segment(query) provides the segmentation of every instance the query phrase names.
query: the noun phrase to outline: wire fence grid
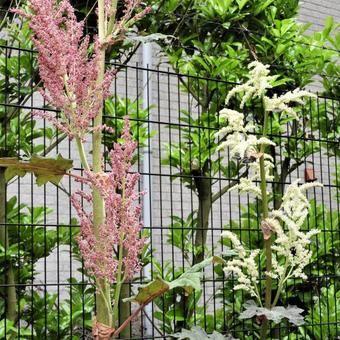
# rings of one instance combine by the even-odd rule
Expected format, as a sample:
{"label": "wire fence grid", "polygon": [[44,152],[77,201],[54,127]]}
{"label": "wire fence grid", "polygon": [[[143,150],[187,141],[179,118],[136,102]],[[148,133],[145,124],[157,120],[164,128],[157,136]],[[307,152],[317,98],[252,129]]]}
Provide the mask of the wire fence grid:
{"label": "wire fence grid", "polygon": [[[210,184],[208,199],[210,207],[204,257],[220,255],[228,250],[228,244],[221,241],[221,231],[232,230],[240,236],[243,243],[251,248],[262,244],[259,225],[260,205],[253,196],[226,191],[230,186],[238,181],[248,166],[240,160],[232,160],[235,167],[240,170],[237,175],[232,165],[228,167],[229,155],[216,152],[214,134],[219,128],[219,117],[213,113],[223,108],[226,94],[235,84],[225,81],[180,74],[166,69],[152,69],[131,65],[118,65],[120,70],[112,86],[112,97],[105,107],[104,123],[119,129],[124,115],[129,115],[134,135],[140,142],[134,168],[141,174],[140,189],[148,191],[143,200],[144,229],[150,242],[148,258],[150,262],[133,282],[127,284],[129,293],[137,292],[138,287],[158,275],[168,280],[178,276],[183,267],[189,268],[193,263],[196,235],[205,231],[194,220],[199,218],[199,184],[207,180]],[[91,339],[91,317],[95,302],[92,282],[84,273],[75,238],[79,227],[68,196],[82,186],[65,176],[58,187],[49,183],[38,188],[32,174],[9,180],[4,187],[6,204],[1,204],[0,227],[6,238],[1,248],[0,291],[0,334],[8,334],[17,339]],[[339,253],[340,228],[339,223],[339,127],[340,99],[320,95],[298,108],[303,122],[300,127],[291,122],[281,123],[283,129],[279,130],[273,119],[269,136],[279,145],[273,152],[279,175],[269,185],[276,194],[297,178],[305,179],[305,170],[311,167],[324,188],[308,192],[311,210],[305,229],[319,227],[320,231],[311,247],[316,251],[307,269],[308,281],[290,280],[286,286],[284,303],[306,308],[304,325],[298,328],[283,323],[272,330],[272,338],[303,339],[335,339],[340,336]],[[33,120],[31,110],[42,109],[59,114],[55,109],[46,106],[37,89],[38,81],[35,53],[29,50],[3,45],[1,49],[1,88],[0,119],[1,123],[0,148],[1,156],[26,158],[33,154],[51,157],[58,155],[74,160],[73,173],[83,173],[72,142],[52,130],[47,122]],[[215,329],[240,339],[251,339],[259,326],[257,321],[240,321],[237,317],[241,311],[242,293],[233,291],[234,278],[225,276],[218,266],[205,269],[201,290],[190,302],[196,306],[191,313],[181,310],[188,298],[183,292],[165,295],[154,302],[132,322],[129,339],[170,339],[170,333],[196,324],[210,332]],[[9,322],[9,287],[14,285],[16,293],[16,321]],[[258,107],[247,107],[245,114],[261,124]],[[107,151],[116,136],[105,134],[103,150]],[[204,103],[205,89],[210,89],[210,106]],[[9,277],[9,267],[13,276]]]}

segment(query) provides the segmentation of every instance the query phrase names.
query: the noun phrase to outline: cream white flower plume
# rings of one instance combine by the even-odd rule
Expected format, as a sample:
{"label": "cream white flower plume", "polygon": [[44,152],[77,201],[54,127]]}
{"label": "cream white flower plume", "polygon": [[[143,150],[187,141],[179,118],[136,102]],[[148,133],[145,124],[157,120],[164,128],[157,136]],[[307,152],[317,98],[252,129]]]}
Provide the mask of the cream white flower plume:
{"label": "cream white flower plume", "polygon": [[243,93],[242,102],[241,100],[240,108],[242,109],[247,101],[252,98],[261,97],[265,94],[267,89],[272,88],[270,82],[276,79],[276,76],[269,76],[270,71],[269,70],[269,65],[264,65],[257,61],[253,61],[255,62],[250,63],[248,67],[250,70],[249,75],[250,79],[244,84],[234,87],[228,94],[226,100],[226,104],[228,104],[230,100],[235,94],[239,93]]}
{"label": "cream white flower plume", "polygon": [[290,91],[279,97],[275,94],[270,98],[266,96],[264,98],[264,102],[266,111],[273,112],[277,111],[280,112],[285,112],[289,116],[295,119],[299,118],[297,114],[293,108],[288,105],[293,102],[295,103],[302,104],[304,103],[303,97],[315,97],[315,95],[311,93],[306,91],[302,91],[298,88],[293,91]]}

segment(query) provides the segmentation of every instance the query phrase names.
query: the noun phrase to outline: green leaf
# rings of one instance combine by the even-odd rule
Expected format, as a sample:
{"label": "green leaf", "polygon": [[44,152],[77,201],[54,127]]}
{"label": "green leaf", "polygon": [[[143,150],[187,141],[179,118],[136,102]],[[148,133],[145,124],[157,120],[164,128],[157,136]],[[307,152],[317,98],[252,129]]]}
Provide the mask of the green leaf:
{"label": "green leaf", "polygon": [[35,174],[37,185],[39,186],[43,185],[49,182],[56,184],[58,184],[62,178],[66,173],[66,171],[72,168],[73,162],[72,160],[66,159],[59,154],[56,158],[45,158],[37,156],[32,156],[31,160],[25,161],[19,160],[15,158],[0,158],[0,167],[6,167],[5,175],[6,181],[8,181],[15,176],[23,177],[27,172]]}
{"label": "green leaf", "polygon": [[175,318],[177,322],[178,321],[184,321],[185,319],[184,310],[183,312],[183,307],[176,304],[173,309],[172,307],[164,316],[170,320]]}
{"label": "green leaf", "polygon": [[170,0],[166,2],[166,7],[169,12],[170,13],[174,11],[180,4],[180,1],[176,0]]}
{"label": "green leaf", "polygon": [[277,55],[281,55],[285,50],[287,47],[287,45],[283,44],[281,44],[279,43],[276,48],[276,53]]}
{"label": "green leaf", "polygon": [[322,33],[325,39],[328,37],[334,25],[334,20],[332,16],[328,16],[325,21],[325,25],[324,29]]}
{"label": "green leaf", "polygon": [[207,266],[212,263],[215,264],[224,264],[226,263],[221,257],[217,256],[212,256],[193,266],[186,271],[188,273],[198,272]]}
{"label": "green leaf", "polygon": [[7,337],[10,333],[11,332],[16,332],[16,329],[12,321],[7,319],[2,319],[0,322],[0,338],[3,339],[7,338]]}
{"label": "green leaf", "polygon": [[188,295],[192,293],[193,289],[197,290],[201,289],[200,283],[202,274],[201,270],[212,263],[225,264],[225,261],[221,258],[217,256],[213,256],[208,258],[186,270],[181,276],[174,280],[169,283],[170,289],[178,288],[179,287],[183,288]]}
{"label": "green leaf", "polygon": [[263,11],[270,5],[275,1],[273,0],[268,0],[263,3],[257,6],[256,7],[255,12],[254,10],[254,15],[257,15]]}
{"label": "green leaf", "polygon": [[25,170],[19,168],[13,167],[8,167],[5,172],[5,177],[6,181],[8,181],[14,177],[16,176],[23,177],[25,176],[26,172]]}
{"label": "green leaf", "polygon": [[242,10],[242,9],[246,4],[249,0],[236,0],[238,4],[240,10]]}
{"label": "green leaf", "polygon": [[201,277],[201,273],[184,272],[178,279],[173,280],[170,284],[170,289],[174,289],[179,287],[183,288],[188,295],[192,294],[193,289],[197,290],[201,290],[200,281]]}
{"label": "green leaf", "polygon": [[158,277],[156,279],[145,285],[140,287],[139,290],[138,294],[129,298],[125,299],[124,298],[124,302],[129,302],[127,301],[136,302],[141,305],[145,305],[151,301],[155,298],[161,295],[170,289],[169,283],[165,281],[162,278]]}
{"label": "green leaf", "polygon": [[212,263],[226,263],[223,259],[217,256],[213,256],[199,263],[188,269],[181,275],[176,279],[170,282],[168,282],[159,277],[158,277],[149,283],[139,288],[139,292],[134,296],[124,299],[124,302],[136,302],[141,305],[146,305],[154,299],[167,291],[171,289],[178,288],[183,288],[189,295],[194,289],[199,290],[201,289],[200,284],[201,273],[200,272],[203,268]]}

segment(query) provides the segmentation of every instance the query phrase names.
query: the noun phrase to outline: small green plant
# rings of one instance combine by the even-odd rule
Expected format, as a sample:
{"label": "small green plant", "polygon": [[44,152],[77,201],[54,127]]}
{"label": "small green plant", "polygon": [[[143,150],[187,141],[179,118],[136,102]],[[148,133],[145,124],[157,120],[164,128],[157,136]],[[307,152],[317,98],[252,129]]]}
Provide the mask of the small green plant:
{"label": "small green plant", "polygon": [[[29,301],[38,293],[32,289],[27,289],[25,285],[33,283],[38,274],[37,267],[38,261],[47,257],[58,247],[70,243],[70,227],[61,225],[56,228],[45,229],[44,225],[44,221],[47,215],[52,211],[43,207],[30,207],[22,203],[18,205],[17,198],[18,197],[14,196],[8,200],[6,207],[7,248],[0,244],[0,282],[3,286],[0,290],[1,299],[0,310],[1,315],[7,316],[8,329],[6,326],[6,330],[9,339],[16,338],[13,332],[14,329],[19,332],[20,338],[32,333],[28,328],[22,327],[18,330],[18,319],[27,321],[27,325],[32,319],[32,315],[38,319],[33,319],[37,326],[40,323],[44,324],[44,316],[41,308],[34,313],[28,313]],[[8,304],[12,301],[11,298],[15,300],[15,305],[10,308]],[[9,281],[9,277],[14,284],[9,287],[6,287]],[[72,236],[77,232],[76,228],[72,228]],[[2,318],[1,322],[5,322],[6,318]],[[74,219],[70,223],[75,223]],[[8,312],[12,311],[13,315]]]}
{"label": "small green plant", "polygon": [[340,316],[339,306],[338,306],[340,299],[340,292],[339,288],[334,285],[330,285],[329,287],[323,287],[319,295],[315,296],[313,300],[313,306],[309,311],[306,317],[306,321],[310,323],[311,325],[305,327],[307,331],[306,339],[326,339],[328,340],[335,339],[339,334],[337,327],[333,325],[339,320]]}
{"label": "small green plant", "polygon": [[94,306],[94,291],[93,286],[85,282],[80,282],[72,278],[69,282],[71,286],[68,298],[64,299],[60,299],[56,293],[51,293],[44,291],[34,291],[33,296],[33,301],[31,296],[27,296],[26,305],[22,318],[29,325],[32,319],[34,320],[33,327],[33,333],[36,338],[61,339],[82,339],[83,335],[89,336],[91,332],[92,322],[92,313]]}

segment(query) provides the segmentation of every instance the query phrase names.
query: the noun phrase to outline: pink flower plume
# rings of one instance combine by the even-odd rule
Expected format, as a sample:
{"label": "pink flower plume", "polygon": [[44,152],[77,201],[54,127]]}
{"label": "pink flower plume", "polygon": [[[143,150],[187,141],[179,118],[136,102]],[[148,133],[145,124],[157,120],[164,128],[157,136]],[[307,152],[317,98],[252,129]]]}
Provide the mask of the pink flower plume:
{"label": "pink flower plume", "polygon": [[48,119],[58,128],[67,133],[70,138],[77,137],[82,139],[89,130],[90,125],[103,105],[103,100],[109,95],[109,88],[116,71],[112,70],[106,73],[102,82],[98,82],[99,68],[98,70],[99,44],[96,40],[94,46],[94,51],[90,57],[88,53],[89,45],[89,37],[83,35],[84,22],[77,22],[74,10],[68,0],[63,0],[59,3],[53,0],[30,0],[29,5],[33,14],[23,12],[22,9],[15,12],[26,17],[30,20],[30,27],[34,34],[32,40],[38,51],[38,59],[40,76],[44,84],[43,96],[48,103],[61,111],[61,118],[57,120],[48,114],[35,112],[35,114]]}
{"label": "pink flower plume", "polygon": [[81,204],[80,199],[84,199],[88,202],[92,202],[92,195],[81,191],[73,194],[71,200],[80,220],[81,230],[78,240],[81,253],[88,272],[96,277],[105,279],[109,282],[115,282],[118,265],[118,255],[120,245],[124,248],[123,267],[124,278],[131,279],[141,269],[139,257],[144,245],[144,239],[139,236],[142,228],[141,217],[141,208],[138,202],[140,195],[136,190],[140,175],[136,173],[130,173],[133,155],[138,144],[131,139],[128,120],[126,118],[122,137],[125,141],[121,144],[115,143],[110,153],[111,163],[111,172],[107,173],[103,172],[97,173],[86,171],[84,182],[93,189],[97,189],[105,202],[105,223],[99,227],[99,234],[95,236],[93,225],[93,217],[91,213],[87,213]]}

